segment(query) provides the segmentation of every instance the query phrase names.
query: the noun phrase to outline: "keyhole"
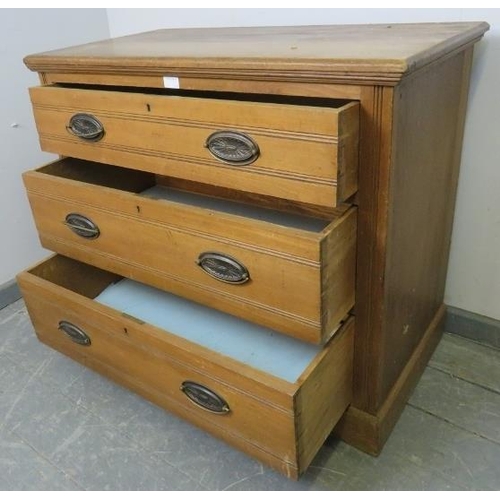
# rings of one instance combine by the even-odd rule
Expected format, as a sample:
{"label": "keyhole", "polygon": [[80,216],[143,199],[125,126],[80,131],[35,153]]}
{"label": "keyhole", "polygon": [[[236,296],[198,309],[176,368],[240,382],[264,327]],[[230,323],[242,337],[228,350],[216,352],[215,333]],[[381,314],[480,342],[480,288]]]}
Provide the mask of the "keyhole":
{"label": "keyhole", "polygon": [[147,111],[150,112],[151,111],[151,107],[150,104],[145,105],[147,106]]}

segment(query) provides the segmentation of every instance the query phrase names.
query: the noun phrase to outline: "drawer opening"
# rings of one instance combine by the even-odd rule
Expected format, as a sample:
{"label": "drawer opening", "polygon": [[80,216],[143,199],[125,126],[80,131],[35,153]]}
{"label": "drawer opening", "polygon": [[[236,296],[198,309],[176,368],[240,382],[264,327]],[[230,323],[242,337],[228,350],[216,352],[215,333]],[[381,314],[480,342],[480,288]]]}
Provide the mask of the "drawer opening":
{"label": "drawer opening", "polygon": [[[177,203],[185,206],[199,208],[212,212],[217,212],[278,225],[284,227],[316,233],[321,233],[331,224],[331,218],[326,218],[326,214],[320,212],[321,216],[314,216],[273,209],[270,201],[267,208],[246,202],[241,202],[218,196],[211,196],[207,193],[194,192],[184,189],[178,189],[169,185],[169,179],[156,176],[151,173],[71,158],[66,158],[47,165],[37,170],[38,173],[102,187],[110,188],[135,194],[148,199]],[[348,209],[347,205],[330,211],[329,215],[341,215]]]}
{"label": "drawer opening", "polygon": [[123,86],[60,83],[46,86],[49,87],[88,90],[108,91],[138,94],[185,97],[196,98],[222,100],[229,100],[247,102],[272,103],[287,105],[319,107],[340,108],[354,101],[345,99],[321,97],[310,97],[294,95],[264,94],[218,91],[189,90],[127,86]]}
{"label": "drawer opening", "polygon": [[324,348],[297,340],[270,329],[260,326],[152,287],[68,258],[60,255],[56,255],[51,259],[43,262],[28,272],[49,282],[88,298],[118,311],[127,318],[132,318],[156,327],[196,344],[290,383],[296,383]]}
{"label": "drawer opening", "polygon": [[174,189],[160,185],[156,185],[140,193],[143,196],[157,200],[163,200],[201,208],[212,211],[224,213],[275,224],[282,226],[311,232],[320,233],[329,225],[330,221],[326,220],[269,209],[220,198],[206,196],[196,193]]}
{"label": "drawer opening", "polygon": [[156,181],[158,185],[165,186],[172,189],[192,193],[196,193],[208,197],[231,201],[235,201],[240,204],[260,207],[279,212],[284,212],[291,214],[306,216],[315,219],[322,219],[329,221],[341,217],[350,207],[352,203],[344,203],[334,207],[327,207],[286,199],[278,198],[273,196],[253,193],[235,189],[178,178],[159,175],[156,175]]}

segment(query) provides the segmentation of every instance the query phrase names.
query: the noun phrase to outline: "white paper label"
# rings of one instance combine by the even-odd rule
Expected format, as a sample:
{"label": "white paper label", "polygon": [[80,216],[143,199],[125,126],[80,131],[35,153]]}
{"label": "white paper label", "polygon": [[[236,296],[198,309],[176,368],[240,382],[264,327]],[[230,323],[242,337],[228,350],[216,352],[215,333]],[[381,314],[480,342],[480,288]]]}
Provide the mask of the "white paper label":
{"label": "white paper label", "polygon": [[174,76],[164,76],[163,79],[164,87],[166,88],[175,89],[179,89],[180,87],[179,78]]}

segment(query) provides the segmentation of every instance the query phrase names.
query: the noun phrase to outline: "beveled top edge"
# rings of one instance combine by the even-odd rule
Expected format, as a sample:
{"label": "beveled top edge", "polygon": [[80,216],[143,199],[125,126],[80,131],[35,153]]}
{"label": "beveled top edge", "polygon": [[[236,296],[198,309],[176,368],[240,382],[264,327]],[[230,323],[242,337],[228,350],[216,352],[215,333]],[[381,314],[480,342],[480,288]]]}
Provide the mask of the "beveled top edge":
{"label": "beveled top edge", "polygon": [[235,28],[203,28],[156,30],[27,56],[23,61],[31,70],[41,72],[146,75],[161,75],[193,76],[209,78],[289,79],[307,81],[342,79],[346,80],[397,81],[407,74],[453,51],[477,41],[490,28],[486,22],[458,22],[454,23],[383,24],[371,25],[335,25]]}

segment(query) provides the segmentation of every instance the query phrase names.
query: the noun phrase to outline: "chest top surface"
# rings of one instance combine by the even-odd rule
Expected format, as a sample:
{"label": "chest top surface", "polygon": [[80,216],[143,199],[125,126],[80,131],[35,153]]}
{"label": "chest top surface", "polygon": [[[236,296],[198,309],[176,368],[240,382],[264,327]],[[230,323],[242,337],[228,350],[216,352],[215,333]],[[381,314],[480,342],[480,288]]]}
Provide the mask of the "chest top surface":
{"label": "chest top surface", "polygon": [[378,25],[342,25],[230,28],[165,29],[96,42],[27,56],[24,61],[31,70],[43,72],[128,74],[163,74],[174,71],[178,76],[196,74],[209,77],[242,76],[245,71],[251,76],[285,79],[293,74],[295,79],[310,80],[318,77],[358,81],[369,79],[375,82],[397,82],[405,75],[449,53],[474,43],[490,28],[486,22],[458,22],[450,23],[390,24]]}

